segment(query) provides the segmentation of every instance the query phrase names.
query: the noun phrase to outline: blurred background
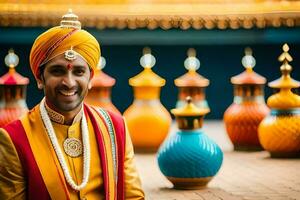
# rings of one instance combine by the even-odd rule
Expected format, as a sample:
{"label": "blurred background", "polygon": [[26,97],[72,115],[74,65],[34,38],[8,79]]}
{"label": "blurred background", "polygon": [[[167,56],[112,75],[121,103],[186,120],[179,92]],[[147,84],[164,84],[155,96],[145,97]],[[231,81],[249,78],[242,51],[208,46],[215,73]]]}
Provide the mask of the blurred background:
{"label": "blurred background", "polygon": [[[139,63],[143,48],[147,46],[152,49],[152,53],[156,58],[156,65],[151,69],[167,81],[161,92],[161,101],[168,110],[175,107],[178,91],[174,84],[174,79],[186,73],[183,63],[187,56],[187,48],[195,48],[201,64],[200,69],[196,71],[211,81],[206,91],[206,95],[211,111],[206,118],[213,119],[221,119],[226,108],[233,102],[233,89],[230,81],[231,77],[244,71],[241,61],[246,47],[251,47],[256,61],[254,71],[266,77],[268,82],[280,77],[280,64],[277,59],[281,53],[283,43],[289,43],[290,53],[294,60],[291,64],[293,66],[292,77],[300,81],[300,1],[256,0],[243,1],[235,0],[231,1],[219,0],[212,1],[196,0],[175,1],[165,0],[132,1],[118,0],[75,0],[70,3],[62,3],[58,1],[6,1],[0,0],[0,77],[8,71],[4,63],[4,57],[12,47],[21,60],[16,69],[20,74],[29,78],[30,82],[27,89],[27,104],[30,109],[41,100],[43,93],[37,89],[35,80],[30,70],[29,61],[29,55],[32,44],[38,35],[49,28],[58,25],[62,17],[71,7],[76,15],[78,15],[83,27],[95,36],[101,45],[101,53],[106,59],[106,66],[103,71],[116,79],[116,84],[112,90],[112,101],[122,113],[132,102],[133,98],[132,88],[128,85],[128,79],[134,76],[143,70]],[[272,90],[266,86],[266,97],[270,96]]]}

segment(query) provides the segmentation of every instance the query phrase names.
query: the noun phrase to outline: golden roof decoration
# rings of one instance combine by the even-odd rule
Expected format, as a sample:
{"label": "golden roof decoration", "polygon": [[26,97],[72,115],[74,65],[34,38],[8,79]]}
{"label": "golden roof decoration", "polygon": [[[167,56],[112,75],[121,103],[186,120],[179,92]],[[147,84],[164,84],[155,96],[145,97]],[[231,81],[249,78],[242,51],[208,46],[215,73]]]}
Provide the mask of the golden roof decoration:
{"label": "golden roof decoration", "polygon": [[137,0],[130,1],[122,0],[74,0],[70,1],[48,0],[29,0],[10,1],[0,0],[0,26],[46,27],[57,25],[62,14],[72,5],[73,10],[79,15],[82,23],[86,27],[91,27],[100,29],[113,28],[122,29],[126,28],[131,29],[145,28],[152,29],[160,28],[165,29],[176,28],[185,29],[234,29],[243,28],[248,29],[252,28],[279,27],[291,27],[300,26],[300,0],[233,0],[229,1],[225,0],[214,0],[213,2],[206,0],[147,0],[149,1]]}

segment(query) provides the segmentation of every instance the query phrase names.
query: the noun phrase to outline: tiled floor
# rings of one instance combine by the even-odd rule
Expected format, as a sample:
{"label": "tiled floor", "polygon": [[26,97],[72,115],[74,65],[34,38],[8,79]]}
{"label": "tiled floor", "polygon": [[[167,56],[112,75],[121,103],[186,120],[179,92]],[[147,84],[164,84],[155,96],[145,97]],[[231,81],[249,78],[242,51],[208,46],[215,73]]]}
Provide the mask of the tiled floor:
{"label": "tiled floor", "polygon": [[300,199],[300,159],[270,159],[268,152],[236,152],[232,151],[232,146],[225,132],[223,125],[220,121],[206,121],[204,128],[205,132],[220,145],[224,152],[224,159],[223,164],[219,172],[216,176],[205,189],[197,190],[178,190],[172,189],[172,184],[161,174],[157,165],[155,154],[136,154],[136,158],[137,166],[141,176],[143,185],[146,195],[146,199],[153,200],[197,200],[237,200],[241,199],[250,200],[263,200],[267,199],[274,200],[281,200]]}

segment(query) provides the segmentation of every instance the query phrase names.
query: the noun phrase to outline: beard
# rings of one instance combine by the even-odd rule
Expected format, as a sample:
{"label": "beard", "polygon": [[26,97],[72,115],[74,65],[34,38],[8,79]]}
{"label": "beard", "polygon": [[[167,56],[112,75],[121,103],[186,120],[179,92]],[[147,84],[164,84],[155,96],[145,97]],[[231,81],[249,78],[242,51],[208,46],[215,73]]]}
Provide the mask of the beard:
{"label": "beard", "polygon": [[[67,88],[66,86],[59,86],[50,92],[51,91],[44,91],[48,103],[50,104],[51,108],[58,112],[62,113],[66,113],[74,111],[80,110],[82,104],[84,99],[87,94],[88,89],[87,88],[83,89],[80,87]],[[75,93],[71,95],[66,95],[64,94],[69,92],[70,93]]]}

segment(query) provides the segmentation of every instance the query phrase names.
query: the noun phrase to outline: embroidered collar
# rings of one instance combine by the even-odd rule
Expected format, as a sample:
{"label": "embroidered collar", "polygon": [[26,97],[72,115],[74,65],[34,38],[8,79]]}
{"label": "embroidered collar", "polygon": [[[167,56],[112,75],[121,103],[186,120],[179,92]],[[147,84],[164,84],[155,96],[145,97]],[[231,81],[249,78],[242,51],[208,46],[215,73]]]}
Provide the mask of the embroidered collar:
{"label": "embroidered collar", "polygon": [[[65,120],[64,119],[65,117],[61,114],[55,111],[48,106],[46,102],[45,105],[45,107],[49,116],[49,117],[51,120],[52,121],[60,124],[64,124]],[[74,118],[72,124],[76,124],[74,123],[80,122],[80,121],[82,117],[83,111],[83,106],[82,108]]]}

